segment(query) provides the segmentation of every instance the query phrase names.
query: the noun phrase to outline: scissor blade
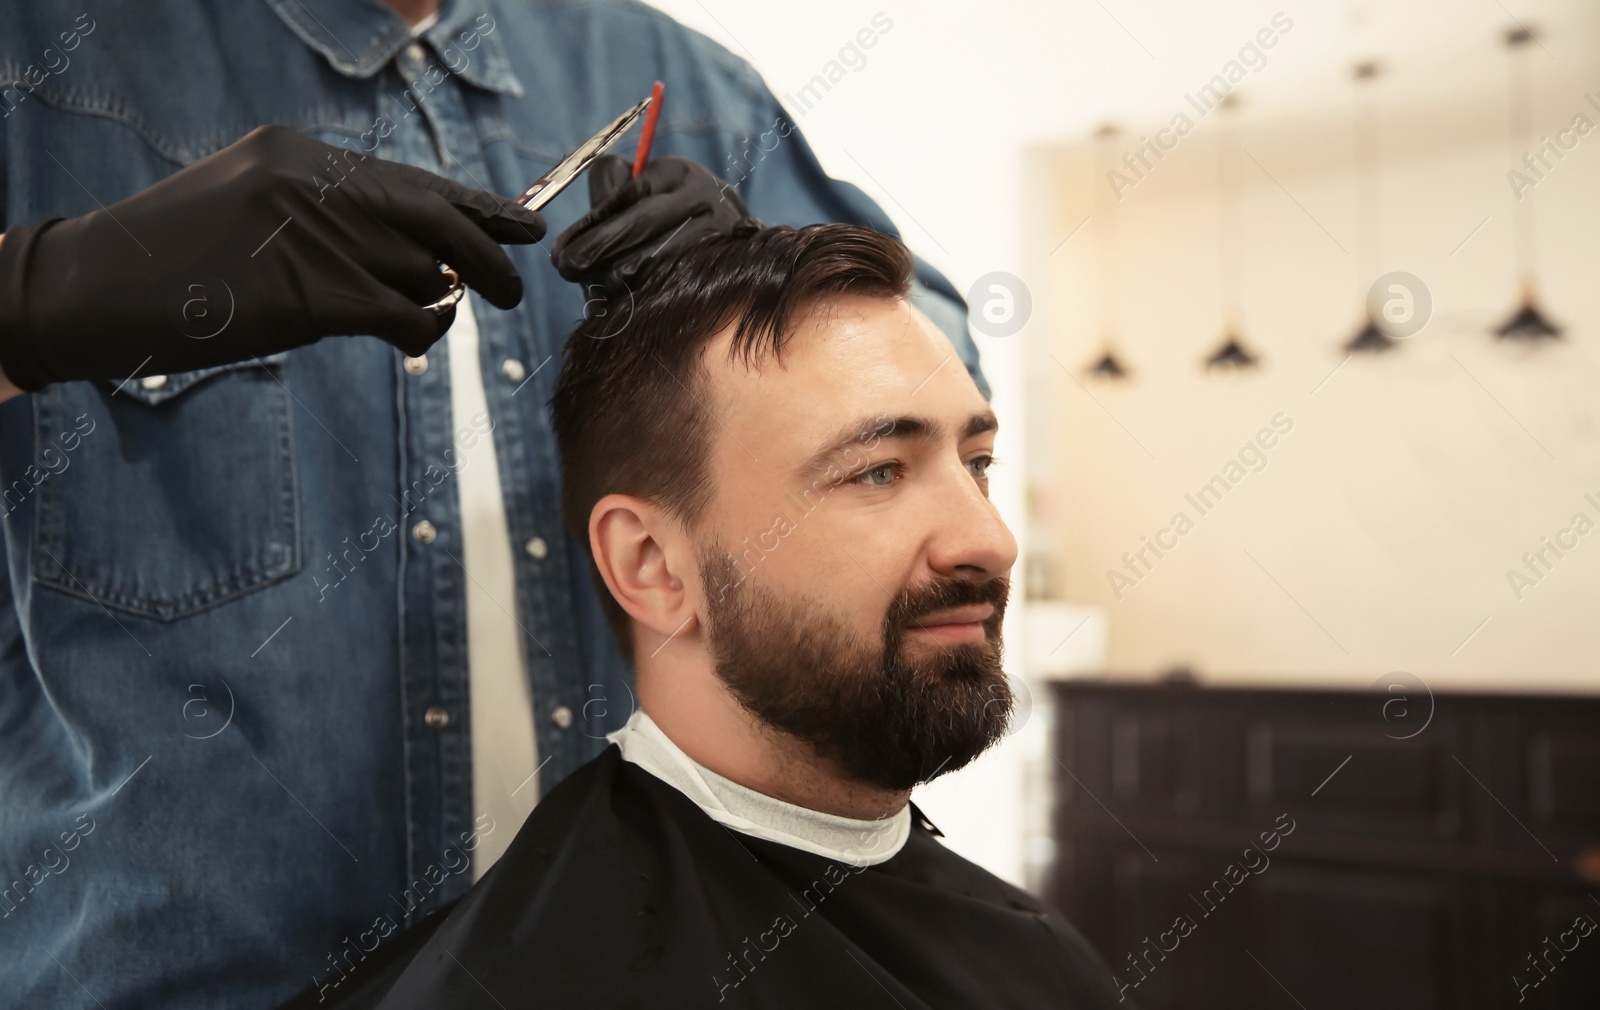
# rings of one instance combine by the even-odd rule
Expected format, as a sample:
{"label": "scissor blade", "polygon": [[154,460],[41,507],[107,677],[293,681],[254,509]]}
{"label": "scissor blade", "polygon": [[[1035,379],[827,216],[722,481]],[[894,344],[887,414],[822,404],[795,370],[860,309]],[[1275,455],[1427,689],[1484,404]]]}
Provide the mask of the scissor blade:
{"label": "scissor blade", "polygon": [[639,117],[643,115],[651,103],[651,99],[646,97],[573,151],[533,184],[518,198],[518,202],[528,209],[537,211],[547,204],[586,169],[600,155],[616,142]]}

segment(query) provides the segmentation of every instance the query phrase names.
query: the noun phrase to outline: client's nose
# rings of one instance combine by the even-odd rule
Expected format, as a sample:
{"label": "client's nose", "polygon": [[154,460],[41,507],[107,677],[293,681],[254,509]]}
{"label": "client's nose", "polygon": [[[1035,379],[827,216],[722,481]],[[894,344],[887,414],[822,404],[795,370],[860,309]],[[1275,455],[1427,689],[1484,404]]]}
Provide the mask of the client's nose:
{"label": "client's nose", "polygon": [[948,478],[942,478],[931,486],[925,514],[928,522],[928,560],[931,568],[942,575],[973,580],[985,580],[1005,575],[1015,563],[1018,553],[1016,540],[991,501],[963,464],[957,460]]}

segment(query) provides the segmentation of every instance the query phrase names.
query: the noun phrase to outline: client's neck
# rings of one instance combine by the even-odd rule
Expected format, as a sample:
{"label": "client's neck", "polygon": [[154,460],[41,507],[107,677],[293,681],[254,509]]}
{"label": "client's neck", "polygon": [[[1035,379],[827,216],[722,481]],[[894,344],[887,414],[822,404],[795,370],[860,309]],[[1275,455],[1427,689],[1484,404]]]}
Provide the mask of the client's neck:
{"label": "client's neck", "polygon": [[721,776],[753,790],[808,809],[863,820],[891,817],[907,804],[910,790],[888,790],[853,780],[816,755],[807,744],[758,720],[740,705],[708,666],[701,669],[686,668],[693,657],[681,656],[681,662],[649,663],[638,666],[639,703],[664,734],[693,760]]}
{"label": "client's neck", "polygon": [[405,19],[409,25],[414,26],[435,13],[441,8],[441,0],[385,0],[386,4],[393,9]]}

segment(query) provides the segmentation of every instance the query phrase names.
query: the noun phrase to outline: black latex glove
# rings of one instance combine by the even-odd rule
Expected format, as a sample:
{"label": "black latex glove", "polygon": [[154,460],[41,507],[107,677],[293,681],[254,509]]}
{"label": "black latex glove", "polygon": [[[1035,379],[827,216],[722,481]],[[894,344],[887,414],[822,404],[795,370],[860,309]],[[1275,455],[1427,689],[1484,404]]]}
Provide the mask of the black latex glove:
{"label": "black latex glove", "polygon": [[15,385],[30,392],[53,382],[187,371],[286,350],[335,334],[376,334],[411,355],[421,354],[447,331],[455,313],[426,311],[450,286],[436,264],[443,260],[496,307],[512,308],[522,300],[522,280],[499,243],[536,243],[546,231],[544,219],[512,202],[413,167],[328,146],[283,126],[267,126],[106,210],[9,229],[0,243],[0,367]]}
{"label": "black latex glove", "polygon": [[690,159],[668,156],[648,163],[638,178],[630,178],[631,164],[616,155],[604,155],[588,169],[591,210],[555,239],[550,254],[562,277],[588,286],[599,284],[609,291],[635,290],[654,266],[704,235],[761,227],[760,222],[751,218],[736,189]]}

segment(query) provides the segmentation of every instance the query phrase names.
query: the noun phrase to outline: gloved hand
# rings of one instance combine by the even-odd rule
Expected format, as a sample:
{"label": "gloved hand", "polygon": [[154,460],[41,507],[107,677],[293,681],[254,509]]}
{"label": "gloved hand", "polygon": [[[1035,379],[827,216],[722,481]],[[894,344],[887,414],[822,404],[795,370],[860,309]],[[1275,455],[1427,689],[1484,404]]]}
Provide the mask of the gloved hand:
{"label": "gloved hand", "polygon": [[762,223],[751,217],[736,189],[690,159],[668,156],[648,163],[638,178],[630,178],[631,163],[615,155],[603,155],[588,170],[591,210],[555,239],[550,253],[562,278],[589,286],[599,283],[607,292],[637,288],[655,265],[706,234],[758,229]]}
{"label": "gloved hand", "polygon": [[30,392],[53,382],[194,370],[286,350],[335,334],[376,334],[411,355],[419,355],[447,331],[455,312],[424,310],[450,287],[437,263],[445,262],[496,307],[512,308],[522,300],[522,279],[498,243],[536,243],[547,230],[542,216],[484,191],[469,188],[424,170],[325,145],[283,126],[266,126],[124,201],[83,216],[12,227],[0,242],[0,367],[15,385]]}

